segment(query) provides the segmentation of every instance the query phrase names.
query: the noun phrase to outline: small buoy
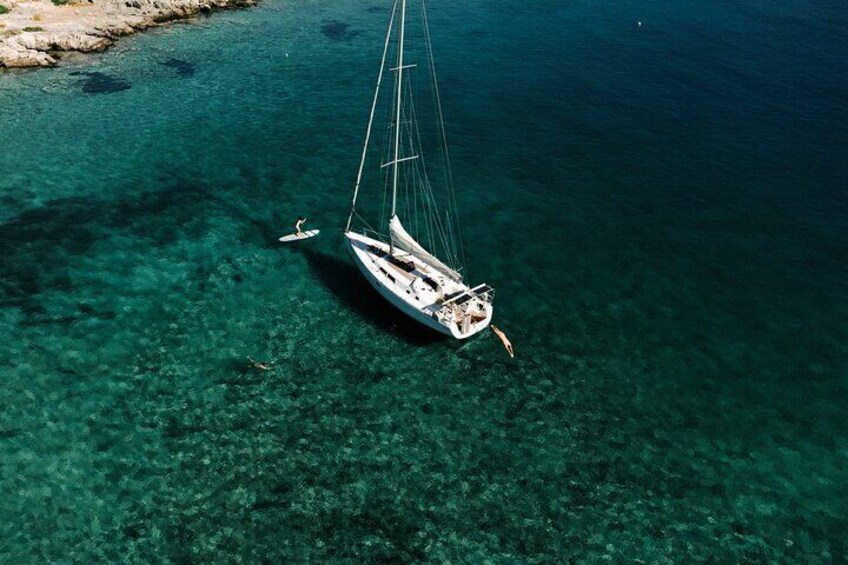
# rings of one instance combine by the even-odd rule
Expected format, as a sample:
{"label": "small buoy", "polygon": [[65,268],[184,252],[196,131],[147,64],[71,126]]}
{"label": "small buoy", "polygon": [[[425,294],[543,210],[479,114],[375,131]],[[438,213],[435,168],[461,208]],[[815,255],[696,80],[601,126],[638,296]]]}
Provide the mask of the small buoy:
{"label": "small buoy", "polygon": [[285,58],[289,58],[289,54],[287,51],[285,54]]}
{"label": "small buoy", "polygon": [[641,21],[637,21],[637,27],[641,27],[642,23]]}

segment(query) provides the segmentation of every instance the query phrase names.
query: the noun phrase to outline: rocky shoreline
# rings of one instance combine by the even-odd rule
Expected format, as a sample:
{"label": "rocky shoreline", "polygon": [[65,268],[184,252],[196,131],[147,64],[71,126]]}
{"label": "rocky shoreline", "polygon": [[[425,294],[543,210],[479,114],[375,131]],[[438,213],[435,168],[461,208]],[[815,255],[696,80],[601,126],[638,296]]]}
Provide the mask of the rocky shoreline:
{"label": "rocky shoreline", "polygon": [[220,9],[254,6],[257,0],[86,0],[0,0],[0,68],[47,67],[56,65],[63,52],[85,52],[100,51],[112,45],[117,38],[169,22]]}

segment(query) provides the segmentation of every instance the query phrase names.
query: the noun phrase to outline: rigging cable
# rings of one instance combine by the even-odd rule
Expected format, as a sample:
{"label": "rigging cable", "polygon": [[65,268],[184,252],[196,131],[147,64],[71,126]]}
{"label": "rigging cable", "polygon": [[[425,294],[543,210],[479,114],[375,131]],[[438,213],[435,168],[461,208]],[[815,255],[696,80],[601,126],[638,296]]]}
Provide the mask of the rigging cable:
{"label": "rigging cable", "polygon": [[455,225],[455,240],[458,246],[462,267],[466,263],[464,247],[458,213],[452,170],[443,114],[435,67],[431,38],[425,0],[422,0],[422,16],[427,52],[436,102],[441,136],[443,155],[445,162],[445,171],[449,205],[453,212],[453,219],[451,223],[451,213],[447,214],[449,226]]}

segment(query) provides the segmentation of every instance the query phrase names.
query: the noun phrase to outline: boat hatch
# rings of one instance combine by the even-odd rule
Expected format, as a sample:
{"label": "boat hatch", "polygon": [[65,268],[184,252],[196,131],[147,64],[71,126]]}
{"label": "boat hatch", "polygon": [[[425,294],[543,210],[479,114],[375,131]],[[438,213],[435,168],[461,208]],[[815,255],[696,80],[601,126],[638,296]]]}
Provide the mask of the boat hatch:
{"label": "boat hatch", "polygon": [[384,258],[383,257],[388,254],[375,245],[368,245],[367,248],[369,252],[376,256],[380,258]]}
{"label": "boat hatch", "polygon": [[416,270],[414,262],[410,261],[405,261],[391,255],[387,257],[387,260],[397,267],[406,272],[411,273]]}

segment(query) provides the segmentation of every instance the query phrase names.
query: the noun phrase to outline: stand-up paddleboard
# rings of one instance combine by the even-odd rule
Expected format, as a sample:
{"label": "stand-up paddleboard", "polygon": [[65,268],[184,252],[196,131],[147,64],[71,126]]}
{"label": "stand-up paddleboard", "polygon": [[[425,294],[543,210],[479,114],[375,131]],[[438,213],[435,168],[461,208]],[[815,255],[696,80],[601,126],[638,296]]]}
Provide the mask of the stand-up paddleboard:
{"label": "stand-up paddleboard", "polygon": [[316,229],[311,230],[302,231],[301,235],[293,234],[286,235],[278,239],[281,242],[285,242],[285,243],[308,239],[315,236],[319,234],[320,230]]}

